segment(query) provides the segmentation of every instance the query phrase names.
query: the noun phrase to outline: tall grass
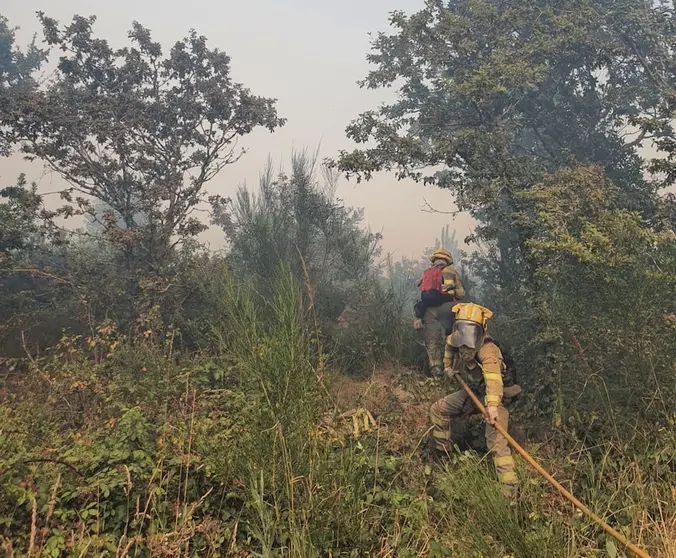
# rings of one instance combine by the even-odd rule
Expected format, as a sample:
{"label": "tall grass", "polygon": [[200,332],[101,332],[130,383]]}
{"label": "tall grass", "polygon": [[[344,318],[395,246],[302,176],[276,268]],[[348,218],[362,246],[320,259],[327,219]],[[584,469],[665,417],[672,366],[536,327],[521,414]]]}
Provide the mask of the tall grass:
{"label": "tall grass", "polygon": [[262,306],[254,304],[260,294],[236,285],[226,276],[222,277],[215,299],[222,318],[213,324],[213,330],[224,365],[236,370],[240,387],[256,398],[255,410],[250,419],[246,450],[238,459],[241,472],[249,479],[250,508],[253,513],[252,533],[259,544],[261,556],[273,556],[272,547],[284,549],[284,555],[301,557],[322,555],[316,548],[342,536],[335,524],[335,512],[349,503],[334,482],[335,467],[341,460],[335,459],[334,450],[317,436],[317,428],[323,417],[333,409],[321,371],[323,356],[311,312],[311,302],[288,268],[283,266],[277,274],[277,282]]}
{"label": "tall grass", "polygon": [[[354,440],[348,420],[345,430],[332,399],[330,381],[306,285],[299,284],[288,269],[282,268],[262,293],[236,283],[225,270],[209,285],[209,318],[213,342],[208,355],[176,355],[171,346],[122,344],[116,357],[91,359],[69,343],[61,357],[35,361],[49,389],[15,391],[11,407],[0,407],[0,546],[8,556],[50,556],[247,556],[308,558],[321,556],[570,558],[611,555],[613,547],[597,529],[558,498],[537,474],[521,466],[522,492],[518,505],[510,505],[502,496],[491,465],[474,453],[458,454],[443,468],[422,461],[415,451],[404,456],[387,447],[387,436],[421,438],[422,432],[393,432],[386,413],[379,417],[374,432]],[[598,452],[586,447],[567,456],[545,455],[540,459],[562,478],[571,480],[573,492],[635,541],[648,547],[656,558],[672,558],[675,520],[672,441],[666,433],[662,444],[640,460],[627,449],[607,445]],[[68,390],[81,383],[97,397],[71,410],[82,395]],[[27,463],[49,455],[63,463]],[[78,426],[68,425],[78,411]]]}

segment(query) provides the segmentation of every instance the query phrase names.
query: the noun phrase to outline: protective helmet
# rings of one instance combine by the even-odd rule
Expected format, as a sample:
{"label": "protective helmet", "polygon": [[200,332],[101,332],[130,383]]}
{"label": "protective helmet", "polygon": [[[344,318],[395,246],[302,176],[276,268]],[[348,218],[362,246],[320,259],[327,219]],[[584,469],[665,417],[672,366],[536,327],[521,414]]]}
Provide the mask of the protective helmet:
{"label": "protective helmet", "polygon": [[451,346],[458,348],[465,346],[475,350],[479,348],[486,332],[487,322],[493,315],[492,311],[479,305],[472,303],[458,303],[451,309],[455,315],[455,319],[450,339]]}
{"label": "protective helmet", "polygon": [[450,252],[442,248],[438,248],[429,258],[430,261],[433,262],[438,259],[441,259],[447,261],[449,266],[453,264],[453,258]]}

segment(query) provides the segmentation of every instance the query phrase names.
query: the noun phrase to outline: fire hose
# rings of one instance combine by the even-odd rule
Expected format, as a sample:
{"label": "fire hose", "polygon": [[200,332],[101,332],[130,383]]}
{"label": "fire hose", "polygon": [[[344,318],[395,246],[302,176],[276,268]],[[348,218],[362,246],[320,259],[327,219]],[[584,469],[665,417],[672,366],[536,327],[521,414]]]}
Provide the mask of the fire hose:
{"label": "fire hose", "polygon": [[[649,554],[639,548],[630,542],[622,535],[610,526],[576,498],[557,481],[518,444],[501,425],[495,422],[492,426],[501,434],[514,449],[524,459],[554,487],[563,496],[604,530],[608,534],[614,538],[626,548],[641,558],[650,558]],[[487,412],[484,406],[461,377],[456,374],[455,377],[462,387],[467,393],[483,416],[487,418]]]}

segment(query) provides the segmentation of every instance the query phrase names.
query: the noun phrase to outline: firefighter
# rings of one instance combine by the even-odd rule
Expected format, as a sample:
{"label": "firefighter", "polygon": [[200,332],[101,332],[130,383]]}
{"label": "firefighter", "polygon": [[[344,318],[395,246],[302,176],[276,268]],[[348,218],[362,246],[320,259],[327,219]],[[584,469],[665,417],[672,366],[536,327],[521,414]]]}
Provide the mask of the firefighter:
{"label": "firefighter", "polygon": [[465,290],[458,272],[453,266],[453,257],[449,251],[439,247],[430,257],[431,265],[424,273],[418,285],[421,291],[421,298],[414,307],[415,315],[414,327],[418,329],[425,328],[425,345],[429,361],[430,373],[440,375],[442,371],[444,344],[446,337],[451,331],[453,315],[451,309],[457,301],[465,296]]}
{"label": "firefighter", "polygon": [[[458,373],[479,397],[484,396],[487,413],[485,433],[488,448],[491,453],[503,494],[508,497],[514,497],[518,486],[514,462],[507,440],[493,427],[497,423],[507,431],[509,414],[505,405],[520,393],[521,389],[505,366],[502,353],[498,345],[487,333],[487,322],[492,316],[492,311],[473,303],[459,303],[452,308],[455,318],[452,332],[447,341],[444,356],[444,374],[452,379]],[[479,412],[465,391],[461,389],[435,402],[430,409],[430,416],[433,427],[432,436],[437,450],[448,454],[451,443],[451,422]]]}

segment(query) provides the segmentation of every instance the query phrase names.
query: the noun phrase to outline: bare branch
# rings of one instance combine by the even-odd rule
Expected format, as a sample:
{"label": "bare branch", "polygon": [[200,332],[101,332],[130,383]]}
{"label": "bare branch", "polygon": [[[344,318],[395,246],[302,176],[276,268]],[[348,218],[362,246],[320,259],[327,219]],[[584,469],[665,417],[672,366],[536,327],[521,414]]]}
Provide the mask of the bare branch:
{"label": "bare branch", "polygon": [[423,197],[424,204],[420,211],[427,213],[432,213],[448,215],[455,217],[462,212],[461,210],[445,211],[439,210],[435,208]]}

